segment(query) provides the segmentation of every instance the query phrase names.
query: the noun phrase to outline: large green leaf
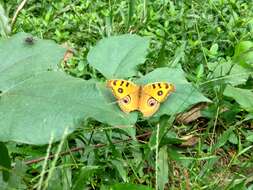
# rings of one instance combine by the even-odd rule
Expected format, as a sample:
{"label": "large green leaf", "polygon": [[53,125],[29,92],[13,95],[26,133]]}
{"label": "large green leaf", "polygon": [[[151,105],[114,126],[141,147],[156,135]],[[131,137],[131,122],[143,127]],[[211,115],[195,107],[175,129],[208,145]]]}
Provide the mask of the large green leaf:
{"label": "large green leaf", "polygon": [[1,128],[0,133],[0,141],[6,141],[11,140],[25,143],[38,144],[48,143],[52,133],[54,136],[54,140],[59,140],[66,128],[68,128],[68,133],[72,132],[82,119],[86,119],[90,117],[102,122],[108,123],[112,125],[128,125],[135,122],[136,117],[128,117],[112,104],[108,104],[101,91],[102,88],[94,81],[86,81],[74,78],[60,72],[51,71],[38,74],[16,85],[15,88],[12,88],[2,94],[0,100],[0,124]]}
{"label": "large green leaf", "polygon": [[4,181],[8,181],[9,177],[9,170],[11,170],[11,160],[9,155],[8,150],[4,143],[0,142],[0,154],[1,152],[0,161],[0,173],[2,170],[3,179]]}
{"label": "large green leaf", "polygon": [[234,61],[240,64],[241,66],[246,67],[251,67],[252,69],[253,63],[253,42],[249,41],[242,41],[238,43],[235,48],[235,52],[233,57]]}
{"label": "large green leaf", "polygon": [[[1,60],[0,65],[0,91],[4,91],[10,88],[32,76],[38,73],[47,71],[49,69],[53,69],[57,68],[57,63],[63,58],[64,52],[67,50],[52,42],[54,41],[35,39],[29,43],[29,39],[33,39],[31,35],[24,33],[19,33],[8,39],[0,41],[0,56]],[[25,41],[28,36],[28,43]]]}
{"label": "large green leaf", "polygon": [[[24,189],[28,189],[28,188],[25,183],[24,180],[27,176],[26,170],[27,172],[27,167],[24,162],[19,161],[21,160],[16,159],[15,162],[15,164],[10,171],[10,175],[8,181],[6,182],[2,180],[1,172],[0,175],[0,189],[3,190],[14,190],[20,189],[18,190]],[[2,157],[2,154],[1,155]]]}
{"label": "large green leaf", "polygon": [[94,81],[86,81],[68,76],[62,72],[52,71],[57,65],[62,58],[65,50],[51,41],[35,39],[32,43],[27,37],[32,37],[28,34],[20,33],[7,40],[0,41],[0,55],[1,59],[0,68],[0,141],[14,141],[33,144],[43,144],[48,143],[52,133],[55,141],[60,139],[65,129],[68,128],[68,133],[72,132],[82,119],[92,118],[113,125],[130,125],[136,121],[136,115],[127,116],[105,99],[105,88]]}
{"label": "large green leaf", "polygon": [[182,69],[176,68],[159,68],[141,78],[141,79],[137,80],[137,83],[142,84],[146,84],[151,82],[155,82],[162,81],[169,82],[175,85],[176,89],[176,91],[169,96],[167,100],[163,103],[162,103],[160,108],[159,111],[154,115],[156,116],[160,116],[164,114],[168,114],[169,115],[179,113],[183,111],[193,105],[200,102],[210,102],[210,100],[203,95],[185,79],[183,70]]}
{"label": "large green leaf", "polygon": [[251,73],[250,69],[248,69],[242,66],[236,62],[232,62],[231,60],[227,61],[228,60],[222,60],[219,62],[214,63],[210,62],[208,64],[208,68],[213,72],[210,72],[214,80],[222,80],[234,86],[241,84],[245,84],[251,74]]}
{"label": "large green leaf", "polygon": [[231,127],[228,129],[220,135],[217,141],[212,148],[213,152],[214,151],[223,146],[224,146],[229,139],[231,135],[232,134],[233,134],[234,127]]}
{"label": "large green leaf", "polygon": [[250,112],[253,112],[253,94],[252,90],[237,88],[231,86],[227,86],[224,92],[224,95],[232,98],[236,100],[236,102],[240,104],[241,107]]}
{"label": "large green leaf", "polygon": [[241,41],[236,45],[235,50],[234,56],[230,59],[222,59],[218,62],[213,63],[211,62],[208,63],[208,68],[212,71],[211,74],[214,79],[219,78],[230,84],[234,86],[241,84],[245,84],[248,79],[252,74],[253,62],[253,42],[249,41]]}
{"label": "large green leaf", "polygon": [[88,53],[88,62],[108,79],[129,77],[133,76],[137,74],[137,70],[136,66],[139,64],[144,63],[146,54],[147,54],[147,49],[150,41],[146,38],[140,37],[136,35],[130,35],[126,35],[116,36],[103,39]]}

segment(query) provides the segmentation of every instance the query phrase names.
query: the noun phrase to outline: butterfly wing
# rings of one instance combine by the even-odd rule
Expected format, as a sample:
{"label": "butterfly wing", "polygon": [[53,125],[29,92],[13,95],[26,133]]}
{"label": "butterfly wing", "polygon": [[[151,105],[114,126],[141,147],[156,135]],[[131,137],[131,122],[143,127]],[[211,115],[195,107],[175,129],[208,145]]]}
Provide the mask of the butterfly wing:
{"label": "butterfly wing", "polygon": [[107,83],[107,87],[111,88],[114,96],[115,96],[118,101],[118,104],[122,111],[128,113],[130,112],[138,109],[139,101],[139,97],[140,87],[132,82],[125,80],[121,80],[115,79],[113,80],[108,80]]}
{"label": "butterfly wing", "polygon": [[138,110],[142,113],[144,117],[149,117],[151,116],[159,109],[160,103],[151,96],[150,95],[145,93],[141,93],[141,97],[140,97]]}
{"label": "butterfly wing", "polygon": [[155,83],[151,83],[144,86],[141,90],[141,94],[139,104],[139,109],[142,113],[144,117],[148,117],[153,115],[159,108],[161,102],[164,102],[169,95],[173,92],[175,91],[175,89],[174,85],[166,82],[159,82]]}

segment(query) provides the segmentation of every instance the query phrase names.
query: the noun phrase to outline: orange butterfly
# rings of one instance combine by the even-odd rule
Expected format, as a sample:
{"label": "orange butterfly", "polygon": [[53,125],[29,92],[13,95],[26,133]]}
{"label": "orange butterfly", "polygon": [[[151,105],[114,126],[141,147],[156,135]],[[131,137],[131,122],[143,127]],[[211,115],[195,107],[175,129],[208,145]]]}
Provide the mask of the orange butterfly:
{"label": "orange butterfly", "polygon": [[159,109],[160,103],[164,102],[171,93],[175,91],[175,88],[173,84],[165,82],[162,82],[150,83],[146,85],[142,86],[137,85],[132,82],[125,80],[117,79],[107,80],[107,87],[111,88],[114,95],[118,101],[118,104],[122,111],[128,113],[135,110],[139,110],[144,115],[142,116],[147,117],[151,116]]}

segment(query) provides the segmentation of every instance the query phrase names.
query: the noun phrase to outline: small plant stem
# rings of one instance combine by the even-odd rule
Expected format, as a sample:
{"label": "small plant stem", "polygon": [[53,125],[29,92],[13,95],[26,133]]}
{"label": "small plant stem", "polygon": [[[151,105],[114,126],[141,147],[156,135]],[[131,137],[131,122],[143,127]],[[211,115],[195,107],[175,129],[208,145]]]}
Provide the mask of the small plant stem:
{"label": "small plant stem", "polygon": [[147,11],[148,7],[148,0],[143,0],[143,15],[142,22],[145,23],[147,22],[148,18],[148,9]]}
{"label": "small plant stem", "polygon": [[18,15],[20,11],[21,11],[28,0],[23,0],[18,7],[12,19],[11,24],[11,29],[12,29],[16,21]]}
{"label": "small plant stem", "polygon": [[41,176],[39,180],[37,189],[40,190],[42,187],[43,179],[46,172],[47,160],[51,158],[49,158],[50,156],[50,151],[52,146],[53,138],[53,134],[50,139],[49,144],[47,150],[46,157],[43,159],[44,161],[42,168]]}
{"label": "small plant stem", "polygon": [[155,167],[156,176],[155,174],[156,178],[156,190],[159,190],[158,181],[158,167],[159,163],[158,165],[159,153],[159,140],[160,126],[161,125],[157,124],[157,128],[156,141],[156,158],[155,162],[157,163],[155,165],[156,169]]}
{"label": "small plant stem", "polygon": [[218,105],[216,112],[215,121],[214,122],[212,135],[212,139],[214,139],[215,134],[215,130],[217,125],[218,118],[220,110],[220,108]]}
{"label": "small plant stem", "polygon": [[46,190],[48,187],[49,181],[50,179],[53,175],[53,173],[56,167],[55,168],[58,159],[60,155],[62,147],[66,138],[67,134],[68,128],[66,128],[62,137],[62,139],[59,145],[58,144],[58,148],[53,161],[50,167],[50,169],[48,173],[48,175],[45,181],[45,185],[43,189],[44,190]]}

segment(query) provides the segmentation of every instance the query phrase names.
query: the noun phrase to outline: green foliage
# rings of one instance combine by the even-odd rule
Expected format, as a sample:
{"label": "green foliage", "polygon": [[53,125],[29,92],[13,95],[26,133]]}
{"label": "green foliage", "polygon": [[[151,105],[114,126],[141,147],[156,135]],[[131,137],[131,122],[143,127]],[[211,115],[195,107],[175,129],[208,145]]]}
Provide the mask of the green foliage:
{"label": "green foliage", "polygon": [[[35,39],[31,42],[27,41],[28,35],[20,33],[9,40],[5,40],[2,44],[2,57],[8,57],[3,61],[2,80],[0,86],[2,90],[0,105],[0,115],[2,119],[0,123],[3,127],[0,133],[0,141],[6,141],[13,140],[13,141],[32,144],[47,144],[52,136],[55,142],[60,139],[66,129],[70,134],[76,127],[80,126],[80,122],[88,118],[92,118],[111,125],[132,125],[136,120],[136,114],[127,115],[122,113],[113,102],[107,102],[104,96],[108,96],[109,93],[97,82],[92,80],[86,81],[69,77],[58,71],[48,69],[54,60],[59,62],[62,53],[62,49],[54,44],[41,41]],[[136,73],[138,68],[131,65],[136,61],[135,65],[142,63],[147,50],[147,41],[142,39],[141,37],[126,35],[124,36],[108,38],[100,43],[93,49],[89,55],[91,65],[97,69],[106,76],[111,77],[124,77],[123,74],[131,76],[131,72],[127,74],[126,70]],[[177,92],[169,99],[172,103],[168,102],[162,106],[160,114],[175,114],[183,111],[191,105],[199,102],[208,100],[189,84],[184,77],[183,71],[179,69],[164,69],[157,69],[139,80],[148,81],[146,82],[163,81],[167,81],[173,83],[177,88]],[[115,47],[114,52],[107,52],[112,48]],[[43,60],[44,57],[50,57],[50,60]],[[12,56],[10,56],[10,49],[13,49]],[[26,135],[33,132],[33,136]],[[140,51],[136,50],[141,47]],[[25,71],[23,75],[23,68]]]}
{"label": "green foliage", "polygon": [[94,174],[97,169],[100,169],[96,166],[86,166],[88,167],[84,167],[80,169],[80,172],[74,181],[75,181],[75,184],[73,186],[73,190],[79,190],[83,189],[84,184],[83,182],[87,181],[91,176],[92,178],[92,174]]}
{"label": "green foliage", "polygon": [[[134,190],[132,189],[139,190],[153,190],[150,188],[146,187],[142,185],[130,184],[116,184],[107,189],[114,190],[120,190],[124,189],[125,190]],[[104,190],[106,189],[105,187]]]}
{"label": "green foliage", "polygon": [[[31,128],[35,131],[43,116],[39,102],[32,104],[41,112],[37,113],[19,108],[17,113],[13,108],[12,100],[5,96],[17,84],[22,87],[21,81],[30,77],[23,92],[30,93],[28,82],[34,83],[38,77],[42,76],[41,72],[45,73],[41,84],[52,76],[50,83],[44,86],[51,87],[43,91],[41,85],[33,86],[33,94],[49,92],[53,95],[58,95],[56,99],[63,104],[60,108],[51,105],[50,118],[63,118],[53,121],[45,127],[46,132],[35,135],[31,131],[21,132],[31,126],[25,125],[21,130],[20,135],[37,143],[55,129],[60,138],[64,128],[61,122],[68,120],[68,127],[75,126],[75,131],[59,143],[53,143],[48,146],[34,146],[10,142],[6,143],[12,163],[9,180],[4,182],[0,175],[0,189],[73,189],[163,189],[252,189],[252,170],[253,166],[252,153],[252,122],[253,118],[251,101],[252,91],[252,34],[253,2],[244,0],[179,1],[131,1],[109,1],[87,0],[41,1],[29,0],[19,13],[15,23],[12,28],[12,34],[24,31],[36,36],[34,45],[26,47],[23,42],[14,46],[10,42],[15,36],[9,39],[1,48],[0,54],[7,52],[0,64],[0,88],[4,93],[0,94],[0,110],[6,111],[1,115],[0,128],[7,129],[3,121],[9,112],[9,121],[15,126],[9,129],[13,134],[18,116],[26,116],[35,122]],[[136,113],[129,114],[130,119],[118,109],[109,90],[104,88],[103,78],[124,77],[141,84],[162,79],[176,84],[176,92],[168,98],[154,117],[146,120],[140,117],[136,120]],[[88,82],[99,96],[103,94],[103,100],[115,116],[107,119],[99,114],[91,119],[78,115],[85,110],[81,105],[84,96],[88,95],[84,89],[88,83],[82,79],[92,79]],[[36,52],[30,63],[28,58],[21,62],[19,58],[10,62],[4,61],[19,57],[20,54],[33,55],[31,50],[45,42],[43,49],[47,49],[48,41],[40,41],[41,38],[54,40],[59,44],[66,42],[74,51],[74,57],[62,64],[66,72],[81,79],[70,77],[55,69],[63,55],[63,49],[56,52],[56,45],[50,42],[54,48],[46,52]],[[111,39],[121,38],[120,33],[135,39],[139,42],[133,53],[139,57],[129,57],[131,61],[125,63],[132,69],[116,74],[117,61],[101,56],[107,52],[115,52],[121,62],[123,54],[129,52],[122,50],[128,43],[121,39],[121,45],[115,43],[116,48],[112,49]],[[192,122],[182,124],[175,114],[186,110],[197,103],[203,101],[209,103],[195,108],[205,107],[200,113],[188,115]],[[17,1],[13,0],[3,2],[5,26],[9,26],[7,17],[12,18],[18,6]],[[20,160],[25,161],[56,153],[60,151],[67,154],[26,166]],[[126,126],[110,124],[120,112],[128,122],[135,123],[135,128],[131,125]],[[9,103],[2,107],[2,99],[9,99]],[[19,77],[7,80],[8,74]],[[78,113],[72,113],[72,107],[79,109]],[[26,102],[35,102],[26,95]],[[15,117],[11,117],[10,109],[16,113]],[[79,152],[73,151],[77,147],[83,147]],[[106,62],[114,67],[103,67]],[[1,33],[3,38],[11,33]],[[133,45],[137,42],[129,41],[129,45]],[[32,115],[36,119],[31,119],[27,114]],[[76,97],[79,91],[84,94]],[[9,72],[1,70],[7,67]],[[107,45],[107,49],[103,49],[103,45]],[[8,46],[8,52],[3,50]],[[49,113],[43,117],[49,118]],[[7,135],[0,133],[6,139]],[[41,63],[35,62],[41,59]],[[11,67],[10,63],[16,63]],[[88,113],[89,117],[94,113]]]}
{"label": "green foliage", "polygon": [[238,43],[235,48],[234,59],[237,62],[242,66],[249,68],[251,68],[253,61],[252,63],[253,57],[253,42],[249,41],[243,41],[239,43]]}
{"label": "green foliage", "polygon": [[0,3],[0,32],[1,36],[6,37],[10,34],[11,30],[10,26],[8,22],[9,19],[8,18],[6,14],[4,9]]}
{"label": "green foliage", "polygon": [[0,150],[1,154],[0,161],[0,172],[2,169],[2,176],[4,178],[0,180],[8,181],[9,177],[9,171],[11,168],[11,162],[7,147],[3,144],[5,143],[0,142]]}
{"label": "green foliage", "polygon": [[26,189],[27,187],[24,181],[25,175],[27,168],[24,164],[25,163],[21,163],[21,161],[17,161],[16,160],[14,168],[13,166],[11,171],[10,169],[10,174],[9,178],[7,182],[3,181],[1,177],[0,180],[0,188],[4,190],[15,189]]}
{"label": "green foliage", "polygon": [[230,97],[234,98],[240,105],[242,108],[250,112],[252,112],[253,110],[253,94],[252,90],[242,89],[229,86],[225,88],[224,95]]}
{"label": "green foliage", "polygon": [[156,170],[157,174],[157,186],[159,189],[163,189],[165,188],[165,184],[168,183],[168,154],[167,147],[165,146],[163,146],[159,151],[157,159],[157,166]]}

